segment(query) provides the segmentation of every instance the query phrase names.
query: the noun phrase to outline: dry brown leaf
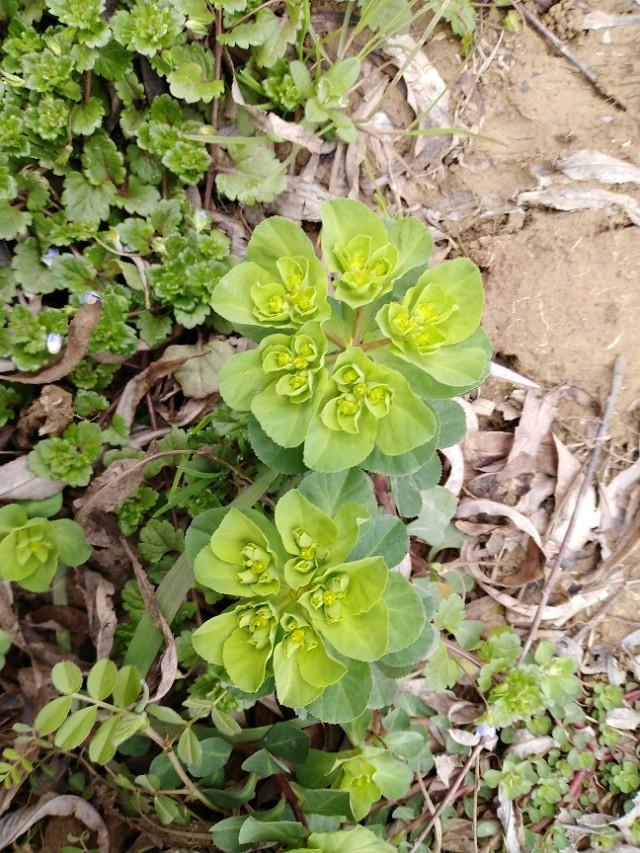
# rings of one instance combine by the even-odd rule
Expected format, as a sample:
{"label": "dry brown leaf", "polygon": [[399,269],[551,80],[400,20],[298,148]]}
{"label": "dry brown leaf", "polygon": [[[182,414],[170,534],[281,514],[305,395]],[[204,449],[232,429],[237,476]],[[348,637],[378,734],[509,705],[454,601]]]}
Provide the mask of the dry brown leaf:
{"label": "dry brown leaf", "polygon": [[450,466],[449,476],[444,484],[444,488],[456,497],[458,497],[463,487],[465,462],[460,444],[445,448],[440,451],[447,460]]}
{"label": "dry brown leaf", "polygon": [[476,746],[480,740],[480,735],[474,732],[471,732],[467,730],[456,728],[452,728],[448,730],[448,734],[455,742],[468,747]]}
{"label": "dry brown leaf", "polygon": [[115,525],[114,518],[109,516],[142,482],[144,475],[144,468],[149,459],[122,459],[114,462],[98,476],[94,478],[84,495],[73,504],[76,510],[76,521],[83,527],[88,543],[99,547],[108,548],[114,546]]}
{"label": "dry brown leaf", "polygon": [[517,372],[503,366],[492,361],[490,365],[490,376],[496,379],[504,381],[514,385],[518,385],[533,389],[540,389],[539,384]]}
{"label": "dry brown leaf", "polygon": [[178,667],[177,649],[174,637],[170,627],[159,607],[155,595],[155,591],[146,574],[140,562],[125,538],[121,537],[120,541],[132,564],[140,592],[147,611],[156,628],[161,632],[166,643],[166,647],[160,658],[160,667],[161,679],[154,693],[148,701],[152,703],[157,702],[167,694],[174,683]]}
{"label": "dry brown leaf", "polygon": [[[440,849],[449,853],[476,853],[477,846],[474,842],[473,821],[454,817],[451,817],[446,820],[441,843],[442,845]],[[431,849],[435,852],[438,848],[434,845]]]}
{"label": "dry brown leaf", "polygon": [[109,853],[110,847],[109,835],[106,825],[97,810],[85,799],[77,796],[69,795],[59,795],[48,793],[43,796],[35,805],[22,808],[6,816],[0,820],[0,849],[5,850],[18,838],[45,817],[74,817],[97,835],[97,843],[100,853]]}
{"label": "dry brown leaf", "polygon": [[450,786],[451,778],[460,765],[459,759],[457,756],[446,754],[434,755],[434,763],[437,776],[442,782],[447,789]]}
{"label": "dry brown leaf", "polygon": [[11,583],[3,580],[0,584],[0,628],[11,635],[12,642],[20,648],[24,649],[27,643],[25,638],[18,618],[13,607],[14,601]]}
{"label": "dry brown leaf", "polygon": [[[418,126],[422,130],[437,128],[450,128],[453,123],[449,110],[449,93],[447,85],[436,68],[429,60],[424,52],[410,35],[398,35],[391,38],[381,49],[402,71],[402,77],[407,89],[407,100],[416,115],[420,116]],[[451,143],[452,137],[446,134],[417,136],[413,154],[415,169],[424,168],[427,164],[438,162]]]}
{"label": "dry brown leaf", "polygon": [[85,569],[82,573],[83,593],[86,605],[89,622],[90,634],[96,650],[96,659],[100,660],[110,656],[117,623],[117,619],[113,605],[114,585],[97,572]]}
{"label": "dry brown leaf", "polygon": [[531,537],[541,550],[545,551],[539,533],[528,518],[510,506],[490,500],[472,498],[474,499],[464,499],[457,507],[456,518],[468,519],[476,515],[485,514],[491,516],[502,516],[508,518],[517,528]]}
{"label": "dry brown leaf", "polygon": [[61,355],[60,359],[37,373],[14,373],[2,375],[2,380],[26,384],[45,384],[54,382],[64,377],[74,369],[86,354],[91,336],[99,320],[101,311],[101,303],[97,301],[81,307],[70,322],[67,337],[67,344]]}
{"label": "dry brown leaf", "polygon": [[448,720],[455,725],[466,725],[476,721],[481,713],[481,709],[477,705],[465,700],[459,700],[451,706],[447,713]]}
{"label": "dry brown leaf", "polygon": [[[584,609],[591,607],[607,599],[611,595],[610,588],[607,586],[575,594],[567,601],[558,605],[548,605],[543,609],[542,621],[550,623],[558,627],[563,625]],[[469,561],[467,569],[484,591],[509,611],[511,615],[511,622],[520,625],[530,625],[537,610],[537,605],[526,604],[509,595],[494,588],[489,580],[477,566]]]}
{"label": "dry brown leaf", "polygon": [[465,461],[471,468],[477,471],[485,471],[488,466],[492,466],[508,457],[514,442],[514,437],[512,433],[500,431],[473,431],[467,433],[463,441],[463,449]]}
{"label": "dry brown leaf", "polygon": [[550,750],[559,746],[552,736],[535,736],[525,729],[516,729],[515,733],[516,737],[514,742],[509,748],[509,753],[523,759],[531,755],[541,757]]}
{"label": "dry brown leaf", "polygon": [[202,346],[171,346],[166,349],[163,358],[171,360],[182,359],[183,363],[174,372],[175,379],[182,389],[185,396],[197,399],[203,399],[218,391],[218,381],[220,372],[224,363],[233,353],[232,347],[225,341],[213,339]]}
{"label": "dry brown leaf", "polygon": [[15,442],[17,446],[24,449],[31,446],[34,436],[59,436],[74,419],[73,395],[57,385],[52,384],[43,386],[39,397],[31,403],[25,411],[21,413],[16,426]]}
{"label": "dry brown leaf", "polygon": [[305,148],[312,153],[323,154],[331,152],[335,148],[335,143],[324,140],[302,127],[302,124],[289,122],[281,118],[271,111],[266,111],[246,103],[238,84],[234,78],[231,90],[233,101],[246,111],[255,125],[266,134],[270,136],[277,136],[294,144]]}
{"label": "dry brown leaf", "polygon": [[522,473],[544,473],[555,476],[556,464],[551,435],[551,428],[556,417],[560,400],[569,390],[567,386],[561,386],[541,398],[538,393],[531,391],[527,393],[519,423],[514,433],[514,441],[504,470],[500,475],[502,480]]}
{"label": "dry brown leaf", "polygon": [[116,414],[122,416],[129,427],[133,425],[136,409],[140,402],[153,385],[160,379],[170,375],[183,365],[189,356],[185,355],[178,358],[162,358],[152,364],[131,379],[126,385],[116,408]]}
{"label": "dry brown leaf", "polygon": [[546,560],[544,555],[532,538],[528,540],[524,561],[515,573],[500,577],[499,585],[508,588],[517,588],[538,580],[544,576],[544,569]]}
{"label": "dry brown leaf", "polygon": [[504,832],[504,848],[507,853],[521,853],[527,849],[521,845],[521,837],[524,831],[522,824],[522,818],[518,816],[515,804],[513,800],[506,796],[502,785],[498,786],[498,797],[499,805],[496,813],[502,825]]}
{"label": "dry brown leaf", "polygon": [[633,488],[637,485],[640,480],[640,461],[637,462],[625,469],[610,481],[608,485],[601,487],[601,490],[613,516],[614,523],[620,520],[620,516],[624,515],[629,503],[629,494]]}
{"label": "dry brown leaf", "polygon": [[620,731],[633,731],[640,727],[640,713],[632,708],[620,707],[608,711],[606,716],[605,723],[609,726]]}
{"label": "dry brown leaf", "polygon": [[291,219],[297,222],[320,222],[320,205],[333,197],[331,193],[318,184],[314,178],[307,178],[300,176],[288,176],[287,181],[287,187],[284,192],[280,193],[273,202],[268,205],[268,210]]}
{"label": "dry brown leaf", "polygon": [[584,210],[601,210],[610,215],[622,211],[634,225],[640,225],[640,204],[636,199],[629,195],[596,188],[590,188],[554,184],[534,190],[520,192],[516,198],[517,203],[525,207],[540,207],[563,211]]}
{"label": "dry brown leaf", "polygon": [[4,501],[27,500],[43,500],[61,492],[65,486],[65,482],[35,475],[27,466],[27,455],[16,458],[0,467],[0,500]]}
{"label": "dry brown leaf", "polygon": [[[190,398],[186,400],[184,404],[177,409],[173,409],[168,406],[161,403],[154,402],[154,407],[157,415],[173,427],[181,428],[188,425],[201,416],[206,409],[211,405],[212,397],[205,397],[201,399]],[[167,427],[156,431],[145,431],[152,435],[153,438],[158,438],[171,432],[171,428]],[[139,434],[135,433],[136,446],[142,446],[139,442]]]}
{"label": "dry brown leaf", "polygon": [[[554,440],[558,462],[555,501],[556,510],[547,533],[547,541],[552,547],[559,548],[573,516],[583,483],[584,471],[582,464],[564,445],[555,435]],[[600,512],[597,506],[596,489],[592,484],[581,498],[573,530],[567,547],[569,552],[577,552],[589,541],[593,538],[593,531],[600,523]]]}
{"label": "dry brown leaf", "polygon": [[585,15],[580,26],[581,29],[588,30],[596,30],[610,28],[631,26],[640,24],[640,15],[629,14],[621,15],[612,14],[598,10],[594,10]]}
{"label": "dry brown leaf", "polygon": [[623,183],[635,183],[640,184],[640,168],[634,164],[619,159],[595,150],[582,149],[572,153],[569,157],[556,161],[556,168],[561,171],[571,180],[582,181],[597,181],[610,184]]}

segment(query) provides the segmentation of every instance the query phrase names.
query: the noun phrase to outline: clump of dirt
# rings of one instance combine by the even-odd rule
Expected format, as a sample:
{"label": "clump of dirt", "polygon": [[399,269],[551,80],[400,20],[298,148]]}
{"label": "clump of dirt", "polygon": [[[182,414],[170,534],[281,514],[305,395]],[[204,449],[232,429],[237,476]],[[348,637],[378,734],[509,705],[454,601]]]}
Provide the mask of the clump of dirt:
{"label": "clump of dirt", "polygon": [[[563,57],[558,55],[541,36],[524,25],[518,37],[504,37],[485,73],[479,77],[469,70],[460,82],[463,94],[458,120],[497,141],[475,141],[450,165],[438,187],[441,196],[433,206],[445,211],[442,225],[484,269],[488,301],[484,322],[498,352],[510,359],[510,365],[546,385],[576,378],[602,400],[609,385],[612,364],[620,352],[626,357],[624,386],[619,398],[619,413],[629,408],[640,395],[640,349],[637,345],[640,311],[637,270],[640,264],[640,229],[624,217],[601,211],[554,212],[541,210],[517,212],[514,201],[519,192],[537,187],[536,170],[551,169],[556,161],[582,149],[591,149],[640,165],[640,62],[637,51],[639,26],[630,26],[580,32],[569,47],[597,74],[604,90],[627,106],[626,112],[607,100]],[[452,79],[458,59],[451,39],[442,37],[430,45],[427,52],[445,78]],[[598,4],[599,10],[621,15],[630,11],[628,2],[613,0]],[[605,188],[639,198],[638,186],[622,184]]]}

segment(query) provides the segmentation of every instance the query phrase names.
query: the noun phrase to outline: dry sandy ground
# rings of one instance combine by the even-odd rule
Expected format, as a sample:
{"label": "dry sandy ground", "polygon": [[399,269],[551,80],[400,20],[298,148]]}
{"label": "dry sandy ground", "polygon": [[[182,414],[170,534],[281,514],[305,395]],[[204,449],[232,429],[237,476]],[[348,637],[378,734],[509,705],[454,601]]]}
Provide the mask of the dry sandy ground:
{"label": "dry sandy ground", "polygon": [[[473,142],[448,169],[438,187],[440,204],[450,210],[469,210],[460,222],[444,226],[459,239],[462,248],[483,268],[487,289],[486,327],[505,363],[547,385],[574,378],[602,400],[608,387],[613,360],[624,352],[626,366],[618,413],[637,436],[640,390],[640,228],[620,212],[596,211],[557,212],[538,208],[507,214],[519,192],[537,188],[536,168],[552,170],[556,161],[587,148],[640,165],[640,25],[578,33],[567,45],[597,74],[604,90],[627,106],[626,112],[598,93],[576,69],[533,30],[525,26],[518,36],[504,39],[489,68],[479,81],[469,71],[459,82],[467,92],[461,118],[498,142]],[[451,79],[458,62],[448,38],[442,36],[429,46],[429,56],[445,79]],[[591,8],[621,14],[640,10],[633,0],[591,1]],[[628,194],[640,201],[640,184],[586,184],[579,185]]]}

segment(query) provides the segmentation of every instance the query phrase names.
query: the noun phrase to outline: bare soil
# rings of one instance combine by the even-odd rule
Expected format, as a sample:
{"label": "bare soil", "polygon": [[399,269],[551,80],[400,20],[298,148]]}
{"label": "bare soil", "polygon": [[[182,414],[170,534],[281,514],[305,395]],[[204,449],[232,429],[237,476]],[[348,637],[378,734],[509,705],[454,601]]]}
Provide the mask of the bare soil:
{"label": "bare soil", "polygon": [[[513,210],[517,193],[537,187],[536,168],[553,169],[554,162],[582,149],[595,150],[640,166],[640,25],[579,32],[567,45],[596,73],[603,90],[627,106],[625,111],[597,91],[565,58],[557,54],[545,39],[525,24],[518,35],[504,37],[485,73],[479,77],[469,68],[457,84],[465,96],[458,119],[496,141],[471,142],[443,174],[434,206],[448,212],[442,225],[483,268],[487,289],[485,325],[504,363],[546,385],[574,379],[602,401],[608,388],[613,360],[624,352],[626,367],[618,412],[636,434],[640,385],[640,229],[624,215],[597,211]],[[451,81],[460,65],[455,43],[444,33],[428,46],[428,54],[444,78]],[[632,0],[591,1],[591,8],[618,14],[639,10]],[[605,188],[640,198],[640,186],[625,184]]]}

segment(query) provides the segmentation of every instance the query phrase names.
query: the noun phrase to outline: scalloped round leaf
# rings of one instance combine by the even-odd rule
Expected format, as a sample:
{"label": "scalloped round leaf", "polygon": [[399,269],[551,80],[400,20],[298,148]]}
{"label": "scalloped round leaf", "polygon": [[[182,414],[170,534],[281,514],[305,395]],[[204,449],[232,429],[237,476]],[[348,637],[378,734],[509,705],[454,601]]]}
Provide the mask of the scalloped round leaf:
{"label": "scalloped round leaf", "polygon": [[400,519],[387,514],[379,513],[366,525],[358,541],[349,556],[349,562],[372,556],[381,556],[390,568],[397,565],[405,558],[409,548],[409,537],[405,526]]}
{"label": "scalloped round leaf", "polygon": [[376,447],[360,465],[370,472],[380,474],[402,476],[415,473],[434,455],[437,443],[435,436],[424,444],[405,453],[394,456],[385,455]]}
{"label": "scalloped round leaf", "polygon": [[248,421],[248,437],[256,456],[266,465],[279,473],[292,475],[302,473],[307,470],[303,460],[303,445],[292,448],[285,448],[278,445],[269,438],[253,415]]}
{"label": "scalloped round leaf", "polygon": [[397,572],[391,572],[388,581],[383,597],[389,614],[389,636],[387,650],[387,654],[396,652],[409,646],[419,638],[426,624],[426,618],[421,598],[411,584]]}
{"label": "scalloped round leaf", "polygon": [[359,716],[366,709],[372,689],[371,673],[369,664],[363,662],[347,659],[333,652],[331,653],[347,667],[346,675],[336,684],[329,686],[317,700],[307,707],[308,712],[321,721],[335,724],[349,722]]}

